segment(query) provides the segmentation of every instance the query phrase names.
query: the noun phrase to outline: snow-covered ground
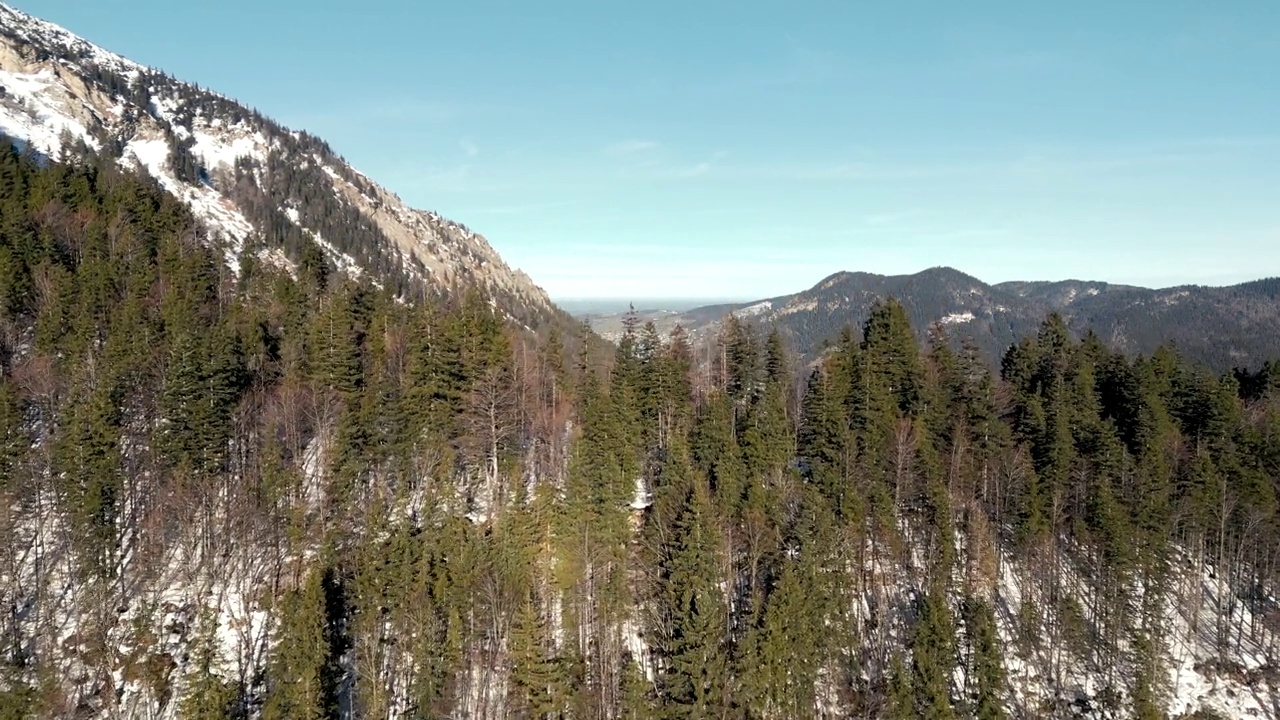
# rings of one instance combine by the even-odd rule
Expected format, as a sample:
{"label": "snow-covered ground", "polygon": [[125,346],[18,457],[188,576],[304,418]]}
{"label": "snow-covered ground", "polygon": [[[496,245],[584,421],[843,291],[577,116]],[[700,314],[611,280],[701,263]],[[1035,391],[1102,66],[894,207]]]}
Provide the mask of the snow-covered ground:
{"label": "snow-covered ground", "polygon": [[131,80],[145,67],[109,51],[74,34],[55,24],[44,21],[22,12],[0,1],[0,26],[29,42],[37,42],[45,46],[61,49],[64,55],[82,56]]}
{"label": "snow-covered ground", "polygon": [[[190,656],[205,617],[213,619],[215,672],[228,679],[256,676],[264,667],[270,647],[273,618],[266,608],[274,569],[265,547],[253,544],[216,548],[216,556],[207,555],[209,536],[192,523],[190,537],[167,542],[161,558],[152,557],[144,567],[128,544],[117,562],[118,583],[86,575],[67,520],[52,504],[20,509],[24,520],[15,528],[12,546],[24,548],[17,559],[15,574],[0,573],[0,601],[19,610],[16,629],[28,653],[57,670],[68,702],[95,709],[93,717],[174,718],[190,672]],[[125,528],[121,520],[120,534],[127,539],[137,528]],[[113,689],[111,704],[105,701],[104,684]]]}
{"label": "snow-covered ground", "polygon": [[[317,244],[334,263],[338,270],[347,274],[354,278],[359,278],[363,273],[363,269],[353,257],[343,252],[327,241],[318,233],[304,226],[297,209],[290,207],[284,209],[284,213],[288,219],[303,231],[311,240]],[[380,286],[375,280],[374,284]]]}
{"label": "snow-covered ground", "polygon": [[[1173,594],[1161,602],[1162,617],[1154,628],[1167,674],[1167,710],[1174,719],[1203,711],[1215,712],[1227,718],[1280,718],[1280,688],[1266,679],[1280,669],[1280,637],[1253,619],[1248,609],[1216,576],[1211,566],[1185,563],[1173,572]],[[1104,717],[1099,702],[1107,687],[1107,680],[1087,659],[1070,652],[1055,654],[1021,640],[1018,616],[1023,603],[1031,603],[1038,618],[1046,621],[1051,610],[1046,588],[1037,583],[1044,573],[1002,554],[996,598],[998,631],[1002,642],[1015,705],[1030,711],[1054,702],[1072,703],[1081,717]],[[1211,629],[1224,621],[1234,628],[1257,627],[1256,636],[1240,638],[1240,647],[1227,651],[1230,668],[1225,672],[1216,668],[1219,655]],[[1065,557],[1056,567],[1069,599],[1087,610],[1090,606],[1090,584]],[[1133,652],[1132,643],[1121,640],[1121,653]],[[1140,588],[1134,588],[1130,597],[1140,597]],[[1119,664],[1122,668],[1129,659],[1123,657]]]}
{"label": "snow-covered ground", "polygon": [[[31,505],[12,508],[11,516],[24,519],[14,528],[15,547],[22,547],[14,575],[0,565],[0,601],[16,609],[20,635],[30,640],[29,652],[56,666],[72,694],[97,708],[93,716],[173,718],[200,639],[211,621],[217,672],[227,679],[254,678],[268,663],[276,626],[269,607],[289,576],[280,569],[298,559],[282,555],[271,544],[235,540],[234,518],[223,509],[191,522],[185,535],[155,548],[136,526],[118,528],[124,540],[119,574],[129,585],[84,580],[67,519],[38,497]],[[1280,639],[1266,618],[1254,617],[1212,564],[1178,555],[1155,629],[1165,672],[1166,708],[1173,719],[1208,710],[1227,718],[1279,718],[1280,690],[1275,681]],[[991,547],[989,561],[963,564],[954,581],[993,602],[1009,686],[1006,699],[1013,717],[1042,717],[1051,712],[1099,720],[1110,717],[1104,698],[1111,681],[1096,664],[1098,648],[1065,641],[1056,650],[1037,636],[1059,621],[1045,583],[1048,563],[1054,566],[1061,598],[1076,603],[1091,624],[1092,583],[1068,550],[1028,562]],[[906,648],[911,616],[930,563],[924,545],[904,524],[905,553],[894,556],[869,544],[829,571],[850,573],[849,612],[866,647]],[[503,707],[504,671],[477,648],[475,662],[463,674],[470,709]],[[302,451],[300,502],[315,509],[323,501],[328,433],[323,433]],[[636,607],[615,629],[620,645],[639,661],[649,681],[655,680],[646,637],[644,608]],[[576,601],[551,592],[544,608],[557,644],[565,641],[561,614]],[[1101,651],[1121,675],[1130,671],[1132,644],[1125,638]],[[818,682],[823,705],[834,709],[841,694],[832,671],[823,671]],[[121,518],[144,512],[152,497],[129,493]],[[105,672],[116,689],[114,708],[98,704]],[[155,678],[135,671],[143,661],[173,690],[165,702]],[[1023,609],[1028,606],[1039,629],[1028,634]],[[972,557],[962,536],[956,545],[961,558]],[[403,671],[410,662],[401,656],[386,661]],[[884,672],[868,656],[865,673]],[[1133,606],[1141,599],[1139,587],[1127,591]],[[154,554],[145,563],[137,553],[145,547]],[[397,676],[390,681],[406,687],[412,678]],[[392,703],[403,710],[409,707],[397,693]],[[967,681],[960,667],[955,670],[956,684]],[[540,559],[555,572],[553,554]],[[1217,642],[1222,629],[1229,643]]]}
{"label": "snow-covered ground", "polygon": [[733,311],[733,315],[740,318],[747,318],[761,315],[767,313],[772,309],[772,302],[767,300]]}
{"label": "snow-covered ground", "polygon": [[941,318],[939,322],[944,325],[960,324],[970,322],[975,319],[974,313],[967,311],[962,313],[951,313]]}
{"label": "snow-covered ground", "polygon": [[22,139],[47,156],[57,158],[62,154],[62,142],[64,135],[82,141],[95,150],[101,145],[80,120],[76,119],[69,106],[73,101],[52,69],[45,67],[29,74],[0,68],[0,88],[4,89],[0,97],[0,131],[11,137]]}
{"label": "snow-covered ground", "polygon": [[237,159],[247,157],[259,160],[265,159],[269,145],[265,137],[259,131],[250,134],[246,131],[228,131],[223,127],[216,133],[210,130],[223,124],[220,119],[215,119],[210,129],[198,129],[193,132],[194,142],[191,152],[203,161],[204,165],[211,170],[233,166]]}
{"label": "snow-covered ground", "polygon": [[194,185],[181,182],[174,177],[169,160],[171,150],[167,141],[162,138],[132,140],[126,147],[123,159],[125,163],[132,162],[144,169],[162,185],[166,190],[186,203],[198,219],[223,242],[225,263],[232,272],[238,272],[240,255],[243,251],[245,241],[254,232],[254,228],[235,205],[210,186],[204,184]]}

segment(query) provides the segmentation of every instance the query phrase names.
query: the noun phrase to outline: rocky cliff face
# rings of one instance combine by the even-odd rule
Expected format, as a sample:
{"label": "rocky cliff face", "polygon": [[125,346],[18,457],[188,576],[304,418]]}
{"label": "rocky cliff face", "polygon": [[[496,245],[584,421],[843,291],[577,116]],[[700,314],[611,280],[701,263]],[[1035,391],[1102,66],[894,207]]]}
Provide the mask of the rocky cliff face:
{"label": "rocky cliff face", "polygon": [[58,27],[0,4],[0,132],[53,159],[87,151],[113,157],[123,166],[141,169],[188,205],[205,227],[208,241],[223,248],[229,270],[236,272],[247,257],[295,269],[320,253],[331,267],[352,275],[369,274],[376,283],[393,285],[404,293],[417,286],[436,292],[475,286],[488,294],[512,317],[533,326],[554,310],[548,295],[525,274],[508,266],[483,236],[435,213],[415,209],[347,164],[325,142],[306,133],[292,131],[223,96],[174,79],[109,52]]}

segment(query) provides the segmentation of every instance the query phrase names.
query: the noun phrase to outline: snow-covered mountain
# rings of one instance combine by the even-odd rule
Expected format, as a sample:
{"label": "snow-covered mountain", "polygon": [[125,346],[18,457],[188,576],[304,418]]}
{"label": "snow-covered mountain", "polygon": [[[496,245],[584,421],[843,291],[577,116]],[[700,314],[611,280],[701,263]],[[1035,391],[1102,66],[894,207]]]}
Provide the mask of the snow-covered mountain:
{"label": "snow-covered mountain", "polygon": [[544,291],[523,273],[509,267],[482,236],[435,213],[413,209],[346,163],[323,141],[304,132],[292,131],[225,97],[145,67],[99,47],[67,31],[0,3],[0,132],[53,159],[88,149],[117,159],[120,164],[143,169],[171,193],[184,201],[207,229],[209,241],[221,247],[232,273],[248,258],[296,269],[318,259],[317,249],[332,267],[407,291],[420,285],[438,291],[475,286],[489,293],[513,317],[531,326],[554,307]]}

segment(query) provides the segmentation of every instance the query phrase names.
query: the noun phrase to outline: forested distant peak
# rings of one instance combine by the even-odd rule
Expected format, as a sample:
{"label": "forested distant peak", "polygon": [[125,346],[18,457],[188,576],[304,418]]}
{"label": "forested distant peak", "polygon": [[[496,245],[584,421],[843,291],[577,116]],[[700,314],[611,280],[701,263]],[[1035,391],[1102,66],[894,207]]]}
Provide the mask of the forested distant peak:
{"label": "forested distant peak", "polygon": [[[837,272],[799,293],[738,304],[712,306],[653,316],[667,328],[679,324],[697,338],[713,337],[726,315],[749,317],[755,322],[780,329],[791,345],[807,357],[818,357],[844,327],[860,327],[878,301],[894,298],[903,306],[922,344],[937,327],[945,331],[957,349],[966,341],[975,344],[992,363],[998,360],[1009,345],[1036,331],[1039,323],[1051,312],[1059,313],[1072,337],[1093,333],[1107,347],[1133,355],[1150,353],[1166,343],[1176,346],[1185,358],[1223,373],[1235,367],[1255,368],[1280,355],[1280,280],[1269,278],[1227,287],[1188,286],[1153,289],[1091,281],[1012,281],[991,285],[953,268],[935,267],[910,275],[887,276],[864,272]],[[610,338],[618,336],[618,315],[589,315],[593,327]]]}

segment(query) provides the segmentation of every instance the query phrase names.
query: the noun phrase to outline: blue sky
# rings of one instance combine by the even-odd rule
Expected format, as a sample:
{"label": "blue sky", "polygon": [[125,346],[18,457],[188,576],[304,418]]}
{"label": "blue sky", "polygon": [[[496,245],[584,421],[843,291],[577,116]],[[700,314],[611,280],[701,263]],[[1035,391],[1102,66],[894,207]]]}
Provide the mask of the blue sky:
{"label": "blue sky", "polygon": [[561,2],[323,2],[10,0],[117,52],[239,99],[288,125],[322,135],[352,163],[417,207],[434,209],[485,234],[503,255],[558,297],[765,297],[804,289],[837,269],[900,273],[949,264],[986,280],[1084,278],[1152,285],[1232,283],[1280,272],[1280,2],[944,2]]}

